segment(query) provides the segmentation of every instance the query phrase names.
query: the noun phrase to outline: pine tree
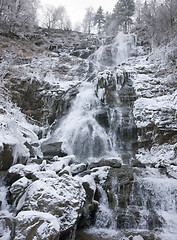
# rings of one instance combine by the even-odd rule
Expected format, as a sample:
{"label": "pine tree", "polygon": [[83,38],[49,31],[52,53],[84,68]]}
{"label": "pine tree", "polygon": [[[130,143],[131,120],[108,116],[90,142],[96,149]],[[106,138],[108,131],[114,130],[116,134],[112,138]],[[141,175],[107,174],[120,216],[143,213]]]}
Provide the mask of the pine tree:
{"label": "pine tree", "polygon": [[122,26],[123,28],[124,32],[128,32],[132,23],[132,18],[130,18],[134,15],[135,9],[135,5],[134,0],[119,0],[116,4],[114,9],[113,12],[113,16],[116,21],[118,26]]}
{"label": "pine tree", "polygon": [[102,27],[105,22],[105,18],[102,7],[100,6],[97,11],[94,18],[94,25],[97,25],[98,29],[98,34],[100,34],[101,30]]}

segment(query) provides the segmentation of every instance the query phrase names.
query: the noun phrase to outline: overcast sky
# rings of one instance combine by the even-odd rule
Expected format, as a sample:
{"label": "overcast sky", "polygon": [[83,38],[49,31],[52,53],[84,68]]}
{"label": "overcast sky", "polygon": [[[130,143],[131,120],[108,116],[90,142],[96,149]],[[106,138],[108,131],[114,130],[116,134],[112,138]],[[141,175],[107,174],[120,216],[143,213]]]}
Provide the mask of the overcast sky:
{"label": "overcast sky", "polygon": [[85,14],[85,10],[86,8],[92,6],[96,11],[100,5],[101,5],[105,12],[107,11],[111,13],[114,7],[117,2],[117,0],[41,0],[42,5],[48,4],[57,6],[61,5],[65,6],[67,12],[73,25],[77,22],[81,22],[82,21]]}

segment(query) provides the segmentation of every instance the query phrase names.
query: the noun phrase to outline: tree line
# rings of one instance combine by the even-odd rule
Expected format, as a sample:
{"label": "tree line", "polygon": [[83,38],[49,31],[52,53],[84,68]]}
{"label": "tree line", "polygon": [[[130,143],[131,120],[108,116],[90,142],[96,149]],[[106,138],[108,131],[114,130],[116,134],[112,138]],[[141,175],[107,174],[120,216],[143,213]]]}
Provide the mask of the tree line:
{"label": "tree line", "polygon": [[83,28],[84,32],[89,33],[93,30],[96,25],[98,34],[112,35],[116,35],[120,31],[124,31],[125,33],[133,31],[144,31],[147,37],[153,41],[157,45],[163,43],[167,43],[170,39],[175,37],[177,33],[177,0],[145,0],[144,2],[141,0],[136,0],[136,2],[133,0],[119,0],[116,4],[111,13],[105,12],[105,14],[101,5],[95,13],[92,7],[86,9],[86,13],[83,22]]}
{"label": "tree line", "polygon": [[[0,0],[0,32],[8,34],[18,34],[27,32],[31,31],[32,32],[34,28],[38,27],[39,19],[40,21],[42,27],[49,29],[71,29],[71,22],[64,6],[55,7],[52,5],[48,5],[44,7],[41,7],[40,1],[36,0]],[[39,17],[39,13],[40,11],[40,16],[42,20],[40,20]]]}
{"label": "tree line", "polygon": [[[144,31],[148,38],[150,38],[158,45],[164,42],[168,42],[170,38],[175,37],[177,32],[177,1],[175,0],[118,0],[113,9],[112,12],[106,12],[105,13],[101,5],[96,11],[91,7],[87,8],[85,14],[82,24],[76,29],[89,34],[96,30],[99,35],[116,35],[119,31],[130,32],[136,29],[138,31]],[[28,31],[33,31],[34,27],[38,27],[38,11],[40,7],[40,1],[36,0],[0,0],[0,31],[8,33],[16,33]],[[42,21],[41,22],[42,27],[49,29],[67,29],[71,30],[71,21],[64,6],[55,7],[50,4],[41,10]]]}

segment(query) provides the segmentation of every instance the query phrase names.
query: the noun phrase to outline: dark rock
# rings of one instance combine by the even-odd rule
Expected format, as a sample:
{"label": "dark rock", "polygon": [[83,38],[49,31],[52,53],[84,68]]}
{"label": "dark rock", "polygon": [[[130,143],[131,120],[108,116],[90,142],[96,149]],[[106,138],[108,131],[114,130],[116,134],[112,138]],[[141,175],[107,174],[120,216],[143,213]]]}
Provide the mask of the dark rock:
{"label": "dark rock", "polygon": [[0,150],[0,170],[8,170],[13,164],[14,159],[13,158],[13,150],[15,145],[3,144],[3,148],[1,149]]}
{"label": "dark rock", "polygon": [[89,165],[89,167],[90,169],[99,167],[108,166],[112,167],[113,168],[120,168],[122,164],[120,162],[118,159],[103,159],[105,158],[102,159],[98,162],[94,162]]}
{"label": "dark rock", "polygon": [[109,128],[110,123],[109,122],[109,118],[107,112],[102,112],[98,114],[95,116],[95,117],[99,124],[105,128]]}
{"label": "dark rock", "polygon": [[41,150],[45,158],[49,158],[49,159],[55,156],[62,157],[67,156],[67,154],[63,152],[62,148],[61,150],[62,142],[54,142],[52,143],[44,142],[41,147]]}
{"label": "dark rock", "polygon": [[27,142],[24,143],[24,144],[29,150],[30,156],[31,158],[35,157],[35,151],[32,145]]}
{"label": "dark rock", "polygon": [[83,184],[82,184],[85,190],[86,194],[86,198],[84,206],[82,215],[78,225],[78,229],[79,228],[87,227],[93,224],[95,219],[95,215],[98,208],[98,202],[94,200],[95,191],[91,188],[88,182],[83,182]]}
{"label": "dark rock", "polygon": [[146,168],[146,165],[142,163],[136,159],[132,161],[132,166],[135,167]]}
{"label": "dark rock", "polygon": [[136,229],[137,227],[137,223],[133,214],[131,213],[120,213],[119,215],[118,213],[117,220],[117,228],[120,229],[132,229],[130,228]]}
{"label": "dark rock", "polygon": [[147,218],[147,229],[151,229],[150,230],[162,228],[163,224],[163,220],[162,217],[160,217],[157,215],[158,214],[152,211]]}

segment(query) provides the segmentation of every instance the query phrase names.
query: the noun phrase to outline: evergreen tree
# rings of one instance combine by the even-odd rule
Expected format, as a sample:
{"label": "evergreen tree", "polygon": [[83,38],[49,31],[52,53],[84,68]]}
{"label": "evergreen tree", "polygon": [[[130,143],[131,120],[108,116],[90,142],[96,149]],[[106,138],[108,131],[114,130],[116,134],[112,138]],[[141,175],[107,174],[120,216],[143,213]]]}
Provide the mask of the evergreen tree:
{"label": "evergreen tree", "polygon": [[119,0],[116,4],[114,9],[113,12],[113,18],[116,20],[117,26],[122,26],[124,31],[124,32],[128,32],[132,23],[132,18],[130,18],[134,15],[135,9],[135,5],[134,0]]}
{"label": "evergreen tree", "polygon": [[102,26],[103,26],[105,22],[105,18],[103,10],[101,6],[100,6],[97,11],[94,18],[94,25],[97,25],[98,29],[98,33],[100,34]]}

